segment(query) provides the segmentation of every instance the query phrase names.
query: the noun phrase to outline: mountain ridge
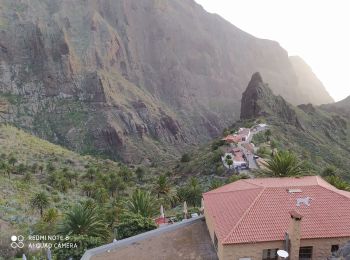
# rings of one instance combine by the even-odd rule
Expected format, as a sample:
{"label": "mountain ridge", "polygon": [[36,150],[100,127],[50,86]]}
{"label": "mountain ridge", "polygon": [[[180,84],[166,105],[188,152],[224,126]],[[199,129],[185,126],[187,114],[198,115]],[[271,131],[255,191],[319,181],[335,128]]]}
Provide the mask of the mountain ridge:
{"label": "mountain ridge", "polygon": [[79,152],[98,154],[127,162],[139,162],[178,156],[180,152],[194,145],[205,142],[219,135],[221,130],[239,117],[240,103],[239,97],[253,71],[260,71],[269,82],[274,92],[282,94],[295,104],[300,103],[296,76],[286,51],[275,41],[262,40],[244,32],[218,16],[209,14],[192,0],[183,2],[162,0],[125,1],[91,0],[82,2],[61,0],[53,2],[48,0],[42,1],[4,0],[0,12],[0,89],[2,109],[0,120],[14,124],[43,138]]}

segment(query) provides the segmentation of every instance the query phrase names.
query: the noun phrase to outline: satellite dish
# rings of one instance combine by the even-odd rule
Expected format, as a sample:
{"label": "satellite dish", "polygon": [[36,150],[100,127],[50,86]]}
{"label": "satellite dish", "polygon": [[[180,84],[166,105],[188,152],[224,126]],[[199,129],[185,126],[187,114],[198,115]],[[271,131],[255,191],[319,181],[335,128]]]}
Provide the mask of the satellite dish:
{"label": "satellite dish", "polygon": [[284,250],[278,250],[277,253],[277,255],[283,258],[287,258],[289,256],[288,252],[287,252]]}

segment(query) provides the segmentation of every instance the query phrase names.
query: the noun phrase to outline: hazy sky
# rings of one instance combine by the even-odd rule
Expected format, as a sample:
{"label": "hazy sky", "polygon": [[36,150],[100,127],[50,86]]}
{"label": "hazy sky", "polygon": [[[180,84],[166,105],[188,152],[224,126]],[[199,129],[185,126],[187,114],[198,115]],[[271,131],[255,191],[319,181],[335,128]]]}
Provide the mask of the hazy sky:
{"label": "hazy sky", "polygon": [[299,55],[311,66],[314,72],[323,83],[332,97],[337,101],[342,99],[350,95],[350,0],[195,0],[200,4],[209,12],[216,13],[220,15],[233,24],[243,30],[257,37],[262,38],[276,40],[288,51],[289,55]]}

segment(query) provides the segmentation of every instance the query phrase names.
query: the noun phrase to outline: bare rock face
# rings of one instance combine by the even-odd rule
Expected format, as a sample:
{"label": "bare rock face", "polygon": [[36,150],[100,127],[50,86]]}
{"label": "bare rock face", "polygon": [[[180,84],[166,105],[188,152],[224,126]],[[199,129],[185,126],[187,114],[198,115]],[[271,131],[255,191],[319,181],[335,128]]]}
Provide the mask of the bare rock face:
{"label": "bare rock face", "polygon": [[[294,104],[302,103],[297,77],[286,52],[276,42],[258,39],[240,30],[216,15],[209,14],[192,0],[175,1],[165,0],[35,0],[31,1],[17,0],[1,0],[0,13],[0,120],[13,123],[42,137],[80,152],[102,154],[132,162],[168,154],[176,154],[190,145],[205,141],[217,135],[227,126],[239,117],[241,94],[254,71],[260,71],[269,83],[272,90]],[[317,100],[310,96],[307,101],[312,103]]]}
{"label": "bare rock face", "polygon": [[299,128],[303,128],[292,105],[287,102],[280,96],[275,96],[269,87],[267,83],[264,83],[262,77],[259,72],[255,72],[252,76],[251,80],[248,85],[246,90],[242,93],[241,110],[241,119],[252,119],[257,118],[261,116],[268,117],[276,117],[284,122],[294,125]]}

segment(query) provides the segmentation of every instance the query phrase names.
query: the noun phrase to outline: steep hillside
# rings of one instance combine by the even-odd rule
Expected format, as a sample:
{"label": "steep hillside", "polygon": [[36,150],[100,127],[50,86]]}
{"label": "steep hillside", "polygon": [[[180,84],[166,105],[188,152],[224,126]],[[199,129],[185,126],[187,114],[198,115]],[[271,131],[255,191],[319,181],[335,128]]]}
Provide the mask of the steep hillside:
{"label": "steep hillside", "polygon": [[[264,82],[260,73],[254,73],[246,89],[242,94],[241,113],[241,119],[232,124],[232,126],[226,129],[224,134],[233,133],[241,127],[250,127],[262,122],[267,123],[271,132],[268,148],[277,148],[277,150],[290,150],[297,154],[298,158],[305,161],[305,166],[312,173],[317,174],[321,174],[326,167],[335,166],[339,174],[347,180],[350,180],[350,175],[349,171],[350,163],[350,114],[345,112],[350,107],[349,98],[333,104],[319,106],[315,106],[311,104],[303,104],[298,106],[294,106],[285,101],[283,97],[274,95],[272,91],[268,86],[268,83]],[[180,175],[187,174],[207,175],[220,176],[225,172],[220,158],[227,149],[224,142],[220,141],[221,137],[208,144],[204,145],[198,149],[194,149],[190,154],[191,161],[187,163],[179,163],[175,168]],[[263,134],[262,138],[266,139]]]}
{"label": "steep hillside", "polygon": [[[328,165],[333,165],[340,169],[345,176],[350,179],[348,171],[350,164],[350,116],[336,111],[325,111],[324,106],[318,107],[311,104],[303,104],[296,107],[287,102],[280,96],[275,96],[262,79],[259,73],[253,74],[253,76],[246,90],[242,96],[242,103],[241,120],[251,119],[256,120],[264,120],[270,125],[276,142],[281,149],[290,149],[294,151],[306,160],[311,162],[315,170],[319,171],[324,167]],[[332,107],[348,107],[349,103],[345,100],[328,106]]]}
{"label": "steep hillside", "polygon": [[[46,193],[50,202],[44,210],[44,214],[51,209],[55,209],[57,219],[61,218],[64,212],[74,204],[94,199],[100,206],[109,199],[109,188],[112,181],[111,176],[115,176],[119,183],[116,189],[120,198],[124,197],[130,190],[136,187],[133,179],[131,170],[110,160],[97,159],[90,156],[82,156],[76,153],[33,136],[12,126],[0,124],[0,259],[13,259],[14,250],[10,250],[9,243],[9,237],[14,234],[26,235],[35,231],[39,233],[46,232],[50,235],[50,230],[38,231],[38,224],[42,219],[37,209],[31,205],[31,201],[34,195],[40,192]],[[121,181],[121,176],[127,176],[121,172],[132,175],[127,177],[131,179],[127,182]],[[99,179],[104,179],[107,183],[102,184]],[[51,228],[54,224],[49,221]],[[144,176],[145,183],[148,178]]]}
{"label": "steep hillside", "polygon": [[334,112],[340,114],[341,114],[347,117],[350,117],[350,96],[348,96],[348,97],[338,102],[324,105],[321,106],[321,110],[322,109],[329,112]]}
{"label": "steep hillside", "polygon": [[309,66],[305,62],[301,57],[295,56],[290,56],[289,58],[297,77],[299,89],[298,87],[300,102],[298,103],[312,103],[316,105],[326,104],[334,102],[333,98],[329,94],[322,83],[317,77]]}
{"label": "steep hillside", "polygon": [[[294,104],[309,102],[320,103],[318,99],[311,97],[301,99],[301,88],[307,92],[306,86],[299,86],[297,77],[286,51],[273,41],[258,39],[242,31],[216,15],[209,14],[192,0],[177,1],[161,0],[88,0],[84,1],[52,0],[2,0],[0,8],[0,117],[2,121],[13,123],[19,127],[27,129],[41,137],[80,152],[104,155],[129,162],[139,162],[172,157],[192,144],[197,144],[218,135],[221,130],[239,117],[240,96],[253,71],[260,71],[268,81],[272,90]],[[325,93],[324,89],[320,88],[317,93]]]}

